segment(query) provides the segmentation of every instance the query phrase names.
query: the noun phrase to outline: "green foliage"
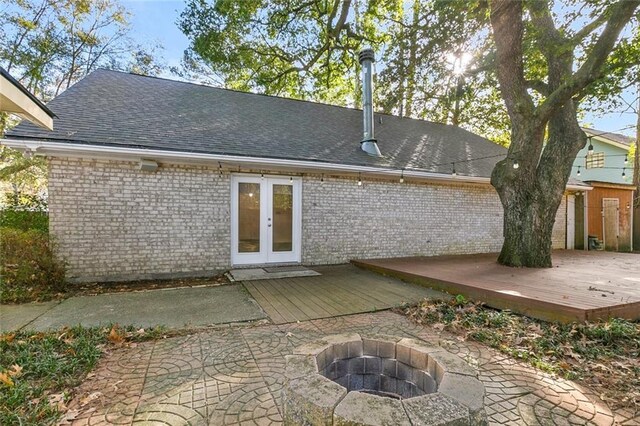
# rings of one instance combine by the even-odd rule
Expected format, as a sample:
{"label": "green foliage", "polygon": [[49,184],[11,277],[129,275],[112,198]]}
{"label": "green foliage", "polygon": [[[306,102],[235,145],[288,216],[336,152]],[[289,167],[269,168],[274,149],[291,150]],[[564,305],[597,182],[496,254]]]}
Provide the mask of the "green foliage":
{"label": "green foliage", "polygon": [[[165,67],[156,60],[156,48],[149,49],[128,37],[129,29],[129,12],[116,0],[54,0],[48,1],[23,0],[9,4],[0,11],[0,35],[4,41],[0,46],[0,64],[20,81],[26,88],[39,97],[47,100],[60,93],[88,73],[99,67],[106,67],[128,70],[135,68],[137,72],[157,73]],[[139,67],[140,63],[153,63],[153,66]]]}
{"label": "green foliage", "polygon": [[0,228],[0,303],[19,303],[23,302],[47,300],[68,289],[65,279],[65,263],[55,256],[53,244],[48,235],[38,230],[31,230],[25,231],[9,228]]}
{"label": "green foliage", "polygon": [[486,344],[517,359],[528,362],[538,368],[572,379],[583,379],[592,386],[600,387],[604,397],[618,406],[634,409],[640,406],[640,366],[637,362],[640,356],[640,323],[619,319],[597,322],[563,324],[546,322],[532,319],[503,310],[494,310],[477,303],[470,302],[459,297],[446,301],[425,300],[416,306],[405,308],[404,313],[415,322],[433,325]]}
{"label": "green foliage", "polygon": [[[491,41],[487,27],[487,9],[481,1],[476,1],[383,0],[364,3],[350,0],[327,1],[323,0],[218,2],[209,3],[191,0],[182,14],[179,26],[192,43],[183,63],[188,68],[230,88],[249,91],[254,91],[346,105],[358,105],[360,101],[358,50],[369,44],[377,51],[376,103],[384,112],[463,126],[504,142],[508,129],[506,116],[492,73],[477,72],[493,59],[489,53]],[[467,69],[458,76],[454,75],[454,68]]]}
{"label": "green foliage", "polygon": [[0,228],[10,228],[24,231],[31,230],[35,230],[47,234],[48,232],[48,217],[46,201],[42,198],[36,195],[26,194],[24,193],[15,192],[5,194],[6,200],[0,212]]}
{"label": "green foliage", "polygon": [[96,365],[104,351],[104,347],[122,347],[130,343],[166,338],[168,334],[166,329],[159,327],[144,330],[131,327],[120,327],[116,325],[102,328],[93,328],[73,327],[51,332],[13,332],[0,334],[0,425],[33,425],[54,424],[61,416],[66,404],[74,396],[73,391]]}
{"label": "green foliage", "polygon": [[15,197],[20,196],[17,194],[30,194],[34,195],[40,193],[45,190],[47,181],[47,169],[46,160],[42,157],[33,156],[27,157],[17,150],[2,146],[0,149],[0,190],[9,191],[13,192]]}
{"label": "green foliage", "polygon": [[36,425],[49,424],[58,419],[60,413],[58,404],[64,404],[65,393],[79,384],[84,377],[96,364],[102,353],[100,346],[107,342],[106,333],[101,329],[85,329],[77,327],[70,329],[66,329],[61,332],[41,333],[30,332],[6,333],[0,336],[0,359],[1,373],[9,377],[10,383],[0,380],[0,424],[7,425],[19,424],[24,425]]}

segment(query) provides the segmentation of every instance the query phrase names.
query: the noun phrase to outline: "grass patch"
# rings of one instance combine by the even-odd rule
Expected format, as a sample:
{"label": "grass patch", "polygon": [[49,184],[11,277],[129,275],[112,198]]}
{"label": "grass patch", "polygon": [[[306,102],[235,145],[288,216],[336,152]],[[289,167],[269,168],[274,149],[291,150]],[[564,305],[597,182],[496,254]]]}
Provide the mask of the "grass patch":
{"label": "grass patch", "polygon": [[466,339],[481,342],[515,358],[527,362],[540,369],[573,380],[581,380],[597,392],[613,409],[622,408],[629,409],[636,414],[640,414],[640,323],[618,319],[598,322],[565,324],[544,322],[506,311],[495,310],[478,303],[472,303],[459,296],[452,300],[425,300],[417,305],[405,308],[401,311],[414,322],[434,326],[462,336]]}
{"label": "grass patch", "polygon": [[20,332],[0,334],[0,425],[38,425],[55,423],[66,410],[66,403],[72,399],[74,389],[96,365],[101,356],[110,349],[125,346],[131,343],[168,337],[167,330],[161,327],[146,330],[114,326],[103,328],[85,328],[81,327],[67,328],[54,332]]}

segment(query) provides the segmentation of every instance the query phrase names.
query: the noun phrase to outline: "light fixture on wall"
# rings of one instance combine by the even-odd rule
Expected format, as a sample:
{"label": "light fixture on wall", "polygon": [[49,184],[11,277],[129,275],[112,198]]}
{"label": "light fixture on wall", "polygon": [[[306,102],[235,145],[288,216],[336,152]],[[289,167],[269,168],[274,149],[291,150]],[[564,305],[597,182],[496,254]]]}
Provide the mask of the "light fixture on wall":
{"label": "light fixture on wall", "polygon": [[149,160],[141,159],[139,163],[139,170],[147,172],[155,172],[158,168],[158,163],[152,160]]}

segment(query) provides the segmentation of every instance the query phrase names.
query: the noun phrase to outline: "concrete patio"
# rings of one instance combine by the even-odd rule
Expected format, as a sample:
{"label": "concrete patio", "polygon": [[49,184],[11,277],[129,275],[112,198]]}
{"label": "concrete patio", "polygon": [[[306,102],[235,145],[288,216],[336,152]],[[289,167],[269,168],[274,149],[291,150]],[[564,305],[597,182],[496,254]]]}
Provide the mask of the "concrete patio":
{"label": "concrete patio", "polygon": [[285,355],[292,354],[295,347],[322,337],[339,333],[382,334],[415,338],[444,348],[478,369],[479,377],[485,388],[485,405],[490,424],[531,425],[637,425],[631,414],[623,412],[613,413],[604,402],[587,389],[569,381],[552,377],[476,343],[459,341],[456,337],[410,323],[405,317],[387,311],[322,319],[282,325],[227,327],[186,336],[145,343],[134,347],[117,350],[105,356],[99,366],[81,386],[70,406],[74,425],[124,424],[215,425],[277,425],[282,423],[282,407],[281,392],[284,382]]}

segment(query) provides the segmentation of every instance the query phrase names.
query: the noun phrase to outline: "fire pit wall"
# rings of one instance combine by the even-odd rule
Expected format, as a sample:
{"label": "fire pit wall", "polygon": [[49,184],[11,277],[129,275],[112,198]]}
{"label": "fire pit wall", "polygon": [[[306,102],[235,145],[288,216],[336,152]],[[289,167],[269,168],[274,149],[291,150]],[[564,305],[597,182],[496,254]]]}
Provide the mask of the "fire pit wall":
{"label": "fire pit wall", "polygon": [[412,425],[486,425],[486,416],[483,405],[484,387],[476,377],[478,373],[461,359],[436,346],[432,346],[418,340],[385,336],[362,336],[353,333],[326,337],[322,340],[299,347],[286,360],[286,378],[283,394],[285,424],[294,425],[306,424],[341,425],[401,424]]}

